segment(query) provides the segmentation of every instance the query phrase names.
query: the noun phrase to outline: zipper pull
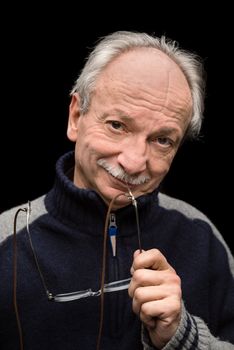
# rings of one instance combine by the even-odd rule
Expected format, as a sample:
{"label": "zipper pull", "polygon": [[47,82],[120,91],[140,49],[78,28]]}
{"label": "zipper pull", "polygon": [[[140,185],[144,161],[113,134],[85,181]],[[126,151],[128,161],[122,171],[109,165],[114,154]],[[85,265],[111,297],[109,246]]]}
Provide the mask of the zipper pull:
{"label": "zipper pull", "polygon": [[112,249],[112,253],[115,258],[116,254],[116,238],[117,232],[116,217],[114,213],[110,213],[110,218],[109,227],[108,231],[111,245]]}

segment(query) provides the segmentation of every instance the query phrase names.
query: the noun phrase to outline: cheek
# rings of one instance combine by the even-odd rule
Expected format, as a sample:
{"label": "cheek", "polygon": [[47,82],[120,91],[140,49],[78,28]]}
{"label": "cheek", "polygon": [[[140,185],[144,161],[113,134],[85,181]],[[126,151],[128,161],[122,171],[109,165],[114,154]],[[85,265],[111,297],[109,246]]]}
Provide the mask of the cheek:
{"label": "cheek", "polygon": [[150,170],[152,174],[164,177],[166,175],[170,168],[173,158],[174,157],[166,157],[164,158],[155,159],[151,162],[150,166]]}
{"label": "cheek", "polygon": [[167,163],[159,161],[160,162],[155,163],[153,168],[150,169],[149,173],[151,177],[151,179],[146,186],[146,192],[149,192],[158,187],[163,180],[167,174],[170,168],[170,165]]}
{"label": "cheek", "polygon": [[77,153],[78,153],[80,158],[84,157],[85,155],[87,158],[88,153],[93,152],[91,151],[95,149],[97,142],[97,138],[96,137],[91,135],[91,133],[88,134],[86,130],[84,130],[81,128],[78,133],[77,138],[76,147]]}
{"label": "cheek", "polygon": [[82,148],[84,153],[85,152],[87,156],[96,157],[100,158],[101,157],[107,157],[117,155],[121,150],[121,148],[119,144],[115,143],[112,142],[114,141],[109,140],[104,137],[99,135],[100,136],[94,135],[96,136],[86,138],[82,143]]}
{"label": "cheek", "polygon": [[76,148],[76,158],[78,161],[78,163],[82,169],[87,169],[91,168],[94,170],[97,160],[102,157],[106,156],[107,152],[109,148],[101,142],[99,138],[93,137],[81,137],[78,141],[77,139]]}

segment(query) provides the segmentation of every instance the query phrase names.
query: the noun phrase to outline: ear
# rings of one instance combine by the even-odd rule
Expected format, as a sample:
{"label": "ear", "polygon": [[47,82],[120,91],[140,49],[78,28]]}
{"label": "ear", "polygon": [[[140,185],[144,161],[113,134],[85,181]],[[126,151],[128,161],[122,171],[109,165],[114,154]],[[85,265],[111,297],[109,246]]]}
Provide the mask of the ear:
{"label": "ear", "polygon": [[69,108],[69,114],[67,132],[67,136],[70,141],[76,142],[77,139],[78,125],[79,120],[80,116],[80,99],[78,93],[76,93],[72,95],[72,96]]}

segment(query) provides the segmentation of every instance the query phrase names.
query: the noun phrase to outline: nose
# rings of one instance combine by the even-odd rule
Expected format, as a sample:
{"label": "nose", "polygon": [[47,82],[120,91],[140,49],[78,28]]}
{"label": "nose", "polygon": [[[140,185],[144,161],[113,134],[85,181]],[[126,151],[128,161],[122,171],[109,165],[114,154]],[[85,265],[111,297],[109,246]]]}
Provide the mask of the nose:
{"label": "nose", "polygon": [[122,150],[119,154],[117,159],[119,164],[124,169],[127,174],[132,175],[137,175],[145,171],[147,167],[147,160],[148,162],[147,153],[147,146],[146,142],[137,140],[133,141],[130,145],[129,142],[124,145]]}

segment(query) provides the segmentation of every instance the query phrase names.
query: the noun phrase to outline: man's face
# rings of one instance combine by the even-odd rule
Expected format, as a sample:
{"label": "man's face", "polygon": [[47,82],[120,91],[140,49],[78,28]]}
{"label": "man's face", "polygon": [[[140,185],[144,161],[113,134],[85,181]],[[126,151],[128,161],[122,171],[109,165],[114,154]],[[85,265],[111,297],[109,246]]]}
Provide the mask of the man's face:
{"label": "man's face", "polygon": [[[78,94],[73,96],[70,107],[68,134],[70,140],[76,142],[74,182],[79,188],[87,188],[95,190],[103,199],[108,204],[114,196],[122,192],[126,192],[126,183],[136,197],[153,191],[160,183],[167,173],[191,118],[192,100],[188,84],[183,74],[177,65],[158,50],[148,49],[139,49],[123,54],[108,65],[98,78],[95,90],[88,113],[84,115],[80,114]],[[120,196],[114,208],[119,208],[130,204],[126,196]]]}

